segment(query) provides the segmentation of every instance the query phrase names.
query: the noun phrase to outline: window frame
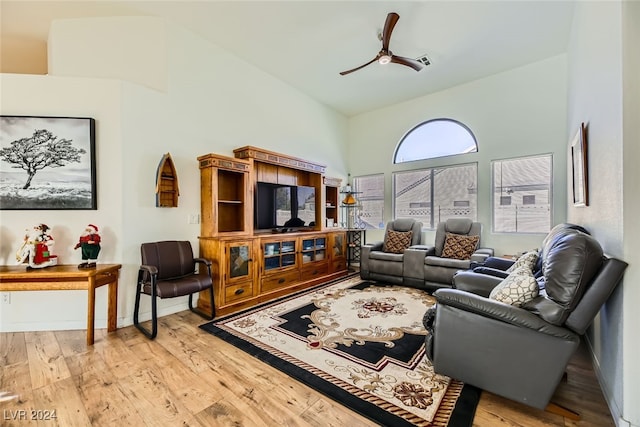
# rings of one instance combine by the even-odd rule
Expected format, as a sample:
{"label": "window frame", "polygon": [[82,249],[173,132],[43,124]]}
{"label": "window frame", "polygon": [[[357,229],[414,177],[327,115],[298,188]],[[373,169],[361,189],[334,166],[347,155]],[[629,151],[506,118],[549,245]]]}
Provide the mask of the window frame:
{"label": "window frame", "polygon": [[[437,166],[397,171],[392,171],[392,186],[391,190],[392,208],[392,216],[394,220],[397,219],[396,182],[397,176],[401,174],[419,172],[423,171],[435,177],[439,174],[438,170],[466,167],[472,166],[475,167],[475,188],[469,190],[469,196],[475,198],[474,200],[469,199],[469,210],[475,210],[475,215],[471,218],[477,222],[478,214],[478,192],[477,192],[479,177],[479,162],[469,162],[464,163]],[[429,221],[426,221],[420,217],[415,217],[422,221],[424,229],[435,230],[439,222],[443,220],[440,216],[436,214],[435,209],[440,206],[434,203],[438,196],[438,192],[435,187],[435,182],[431,187],[434,191],[430,194],[428,203],[430,206]],[[455,209],[454,202],[463,200],[456,196],[451,201],[451,209]],[[411,215],[402,217],[414,218]],[[457,209],[464,209],[465,207],[459,208]]]}
{"label": "window frame", "polygon": [[[400,164],[415,161],[419,161],[439,158],[459,155],[471,153],[476,153],[479,151],[477,139],[471,129],[463,123],[457,120],[450,118],[434,118],[422,122],[416,125],[406,132],[400,140],[395,148],[392,160],[393,160],[393,164]],[[433,124],[445,122],[456,125],[466,131],[474,142],[475,150],[456,152],[452,152],[447,154],[431,155],[421,157],[409,160],[398,160],[398,155],[402,146],[412,134],[420,128]]]}
{"label": "window frame", "polygon": [[[385,200],[385,173],[375,173],[364,175],[354,176],[352,180],[352,188],[354,192],[359,193],[357,196],[359,207],[359,212],[356,212],[357,215],[361,216],[365,210],[363,207],[363,201],[380,200],[382,201],[381,213],[381,220],[379,224],[375,225],[372,224],[370,228],[365,226],[363,229],[384,229],[386,225],[385,220],[384,204]],[[363,192],[358,180],[372,178],[372,177],[381,178],[382,183],[381,198],[375,198],[367,196],[366,192]],[[346,218],[343,219],[346,223]]]}
{"label": "window frame", "polygon": [[[499,159],[494,159],[490,161],[490,189],[491,195],[490,199],[491,211],[491,232],[494,234],[503,234],[514,235],[521,234],[525,235],[546,234],[549,232],[553,224],[554,200],[554,153],[548,152],[546,153],[532,154],[528,155]],[[549,158],[548,203],[548,230],[530,231],[521,231],[517,230],[517,212],[516,215],[516,231],[511,231],[497,230],[496,223],[496,210],[497,204],[504,196],[497,193],[495,168],[498,163],[528,159],[534,158]],[[521,196],[534,196],[535,200],[535,205],[526,204],[526,206],[536,206],[540,199],[529,191]],[[513,192],[507,196],[511,199],[509,205],[517,207],[517,203],[514,203]],[[524,201],[521,205],[525,206]],[[506,206],[501,204],[498,206]]]}

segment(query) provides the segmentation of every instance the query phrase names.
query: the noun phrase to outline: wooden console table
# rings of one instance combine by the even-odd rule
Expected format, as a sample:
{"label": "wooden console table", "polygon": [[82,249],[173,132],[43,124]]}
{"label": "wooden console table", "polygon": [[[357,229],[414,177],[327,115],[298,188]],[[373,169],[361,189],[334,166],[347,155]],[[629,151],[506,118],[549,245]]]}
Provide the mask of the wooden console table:
{"label": "wooden console table", "polygon": [[117,329],[117,297],[118,275],[122,264],[98,264],[96,268],[86,269],[80,269],[75,265],[59,265],[38,269],[27,270],[24,265],[12,266],[0,266],[0,291],[37,291],[60,290],[88,290],[87,322],[87,345],[94,345],[95,289],[104,285],[108,285],[108,320],[107,324],[109,333]]}

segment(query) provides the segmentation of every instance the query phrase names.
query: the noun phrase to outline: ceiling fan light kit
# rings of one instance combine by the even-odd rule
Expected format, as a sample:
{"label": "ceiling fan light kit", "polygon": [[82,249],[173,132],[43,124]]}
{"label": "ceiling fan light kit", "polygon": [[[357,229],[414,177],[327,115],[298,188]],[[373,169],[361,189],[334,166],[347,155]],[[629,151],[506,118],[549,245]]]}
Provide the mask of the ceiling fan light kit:
{"label": "ceiling fan light kit", "polygon": [[[389,44],[392,32],[399,18],[399,14],[392,12],[387,16],[382,34],[380,38],[382,42],[382,48],[375,58],[365,64],[350,70],[340,72],[340,74],[344,76],[367,66],[376,61],[380,64],[384,65],[390,63],[394,63],[410,67],[419,72],[424,66],[422,61],[395,55],[389,50]],[[424,54],[422,57],[427,58]]]}
{"label": "ceiling fan light kit", "polygon": [[387,64],[391,62],[391,56],[389,55],[383,55],[379,57],[378,62],[383,65]]}

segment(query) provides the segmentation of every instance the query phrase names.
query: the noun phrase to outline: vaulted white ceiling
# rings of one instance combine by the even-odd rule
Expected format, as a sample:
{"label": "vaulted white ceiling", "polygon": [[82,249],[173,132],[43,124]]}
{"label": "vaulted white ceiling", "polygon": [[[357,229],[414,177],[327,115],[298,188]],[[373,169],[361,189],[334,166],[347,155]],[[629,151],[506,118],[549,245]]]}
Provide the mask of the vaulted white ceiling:
{"label": "vaulted white ceiling", "polygon": [[[91,16],[145,15],[158,16],[185,27],[321,102],[348,116],[398,103],[566,52],[572,21],[573,1],[305,1],[126,1],[0,1],[1,20],[0,36],[22,37],[46,40],[51,19]],[[432,64],[418,72],[398,64],[381,65],[376,62],[352,74],[341,76],[339,72],[359,66],[373,59],[381,48],[378,36],[390,11],[401,15],[391,37],[390,50],[397,55],[414,58],[427,54]]]}

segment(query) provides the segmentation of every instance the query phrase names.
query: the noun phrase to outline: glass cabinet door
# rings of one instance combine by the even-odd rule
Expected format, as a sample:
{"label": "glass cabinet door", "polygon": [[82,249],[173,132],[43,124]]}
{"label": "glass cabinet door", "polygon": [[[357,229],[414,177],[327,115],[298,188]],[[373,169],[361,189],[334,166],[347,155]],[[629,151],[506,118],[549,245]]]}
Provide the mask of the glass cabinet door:
{"label": "glass cabinet door", "polygon": [[282,253],[282,257],[281,262],[282,267],[293,266],[296,264],[296,240],[290,241],[283,241],[281,249]]}
{"label": "glass cabinet door", "polygon": [[325,259],[326,257],[326,237],[312,237],[308,238],[302,239],[302,263],[304,264]]}
{"label": "glass cabinet door", "polygon": [[345,255],[344,250],[345,246],[345,242],[344,241],[345,235],[342,233],[337,233],[333,234],[333,243],[332,252],[333,258],[337,258],[344,257]]}
{"label": "glass cabinet door", "polygon": [[263,255],[264,263],[264,269],[267,270],[275,269],[280,267],[280,242],[269,242],[264,245],[264,251]]}
{"label": "glass cabinet door", "polygon": [[250,278],[251,247],[249,242],[239,242],[237,243],[229,243],[228,245],[229,257],[227,258],[229,263],[227,271],[229,272],[229,279]]}
{"label": "glass cabinet door", "polygon": [[290,241],[285,241],[265,242],[263,248],[264,270],[266,271],[295,265],[296,249],[296,243],[295,239]]}

